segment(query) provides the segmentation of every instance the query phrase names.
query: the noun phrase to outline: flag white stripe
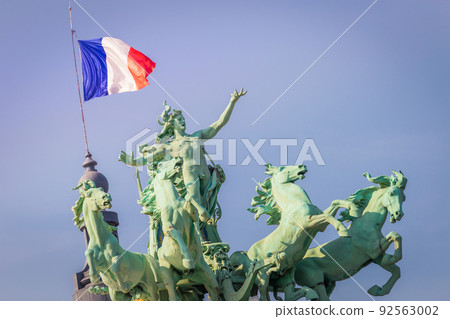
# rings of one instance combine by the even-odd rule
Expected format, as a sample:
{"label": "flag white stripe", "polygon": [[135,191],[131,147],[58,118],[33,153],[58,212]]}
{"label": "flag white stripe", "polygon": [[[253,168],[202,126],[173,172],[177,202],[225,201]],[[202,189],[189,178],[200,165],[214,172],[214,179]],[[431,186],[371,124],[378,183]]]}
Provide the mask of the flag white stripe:
{"label": "flag white stripe", "polygon": [[108,81],[108,94],[112,94],[132,91],[136,91],[137,89],[136,83],[128,67],[128,54],[131,46],[120,40],[107,37],[102,38],[102,45],[106,54],[107,73]]}

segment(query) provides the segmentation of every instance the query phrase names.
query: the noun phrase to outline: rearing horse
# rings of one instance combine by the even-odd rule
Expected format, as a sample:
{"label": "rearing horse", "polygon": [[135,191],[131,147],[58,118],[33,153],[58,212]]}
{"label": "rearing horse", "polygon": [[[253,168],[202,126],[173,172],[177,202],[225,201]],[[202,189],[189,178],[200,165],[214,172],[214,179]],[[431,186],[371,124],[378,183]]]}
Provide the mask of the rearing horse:
{"label": "rearing horse", "polygon": [[[367,290],[370,295],[380,296],[388,294],[395,283],[400,277],[400,269],[396,264],[402,257],[401,236],[395,232],[390,232],[385,238],[382,234],[381,230],[389,213],[391,224],[401,220],[404,214],[402,210],[402,203],[405,199],[404,191],[407,181],[402,172],[393,171],[395,176],[380,176],[373,179],[368,173],[364,174],[370,182],[377,183],[379,187],[374,186],[359,190],[348,199],[344,201],[335,201],[343,206],[347,205],[348,212],[342,215],[353,222],[350,227],[351,238],[339,238],[317,247],[308,250],[304,258],[296,264],[295,279],[297,284],[312,287],[318,294],[320,300],[328,300],[337,282],[348,278],[354,275],[370,263],[374,262],[392,274],[386,284],[381,287],[376,285]],[[386,251],[393,241],[395,245],[395,251],[393,255],[387,254]]]}
{"label": "rearing horse", "polygon": [[304,165],[294,166],[283,166],[277,167],[267,164],[266,174],[271,175],[271,178],[267,178],[263,183],[259,183],[257,189],[258,196],[254,197],[252,203],[253,208],[248,210],[256,214],[254,219],[258,219],[263,214],[269,215],[268,224],[279,225],[271,234],[251,246],[247,253],[237,252],[231,258],[231,262],[235,264],[241,263],[245,270],[249,261],[255,260],[265,260],[270,257],[278,260],[274,267],[259,272],[256,282],[260,293],[260,300],[269,300],[268,289],[270,283],[274,290],[281,289],[285,292],[285,300],[297,300],[302,297],[311,298],[317,298],[316,294],[307,287],[299,289],[295,288],[294,273],[296,263],[302,259],[315,235],[320,231],[324,231],[328,224],[333,225],[341,236],[349,236],[346,227],[329,213],[329,209],[323,212],[313,204],[304,190],[293,182],[303,178],[307,170]]}
{"label": "rearing horse", "polygon": [[96,188],[95,183],[90,180],[79,183],[75,189],[79,189],[81,196],[72,208],[74,215],[74,223],[80,228],[84,221],[90,238],[87,249],[85,253],[89,267],[89,274],[92,283],[96,283],[100,276],[103,281],[108,287],[110,297],[114,301],[132,300],[136,299],[153,300],[158,300],[159,296],[157,286],[157,279],[158,265],[156,260],[151,256],[138,253],[134,253],[123,249],[120,245],[117,238],[111,232],[115,229],[106,223],[103,218],[101,210],[111,208],[111,196],[101,188]]}
{"label": "rearing horse", "polygon": [[[162,229],[164,234],[164,238],[161,246],[158,250],[158,256],[161,274],[164,280],[165,285],[169,295],[169,300],[179,300],[179,296],[176,292],[176,284],[181,277],[181,273],[188,273],[188,278],[193,281],[204,285],[208,292],[211,300],[219,300],[219,287],[215,276],[211,269],[205,261],[202,254],[200,239],[195,230],[194,222],[198,221],[198,216],[196,211],[192,209],[191,204],[199,210],[200,206],[193,198],[189,198],[187,194],[184,200],[177,192],[172,180],[180,174],[182,158],[173,158],[173,159],[159,163],[157,172],[154,178],[156,198],[161,214]],[[204,222],[208,221],[207,216],[200,216]]]}

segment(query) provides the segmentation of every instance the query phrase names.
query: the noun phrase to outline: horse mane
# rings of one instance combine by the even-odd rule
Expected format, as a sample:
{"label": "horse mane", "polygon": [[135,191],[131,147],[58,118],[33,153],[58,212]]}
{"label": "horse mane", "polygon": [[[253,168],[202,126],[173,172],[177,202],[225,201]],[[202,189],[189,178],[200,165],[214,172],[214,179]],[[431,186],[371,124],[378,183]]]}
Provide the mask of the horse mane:
{"label": "horse mane", "polygon": [[[262,183],[258,183],[258,186],[256,187],[256,191],[258,195],[253,198],[251,204],[255,208],[248,208],[247,210],[256,215],[254,217],[257,221],[262,214],[271,216],[265,221],[269,225],[279,225],[280,220],[282,215],[282,211],[276,202],[273,196],[272,190],[271,177],[265,179]],[[266,173],[272,175],[273,173],[269,167]]]}
{"label": "horse mane", "polygon": [[369,187],[357,190],[356,192],[349,196],[346,200],[350,202],[355,204],[359,209],[363,210],[368,204],[374,192],[380,189],[379,187],[375,186],[371,186]]}
{"label": "horse mane", "polygon": [[[156,198],[155,183],[157,171],[156,165],[153,165],[153,170],[149,169],[149,176],[151,173],[151,177],[146,188],[142,192],[142,198],[137,200],[137,203],[142,206],[141,213],[152,217],[156,223],[159,221],[161,216],[161,210],[157,202]],[[180,177],[176,177],[172,179],[172,181],[179,195],[183,198],[185,197],[187,191],[183,179]],[[158,164],[162,161],[160,161],[156,164]]]}
{"label": "horse mane", "polygon": [[350,196],[347,200],[348,201],[355,204],[358,209],[364,210],[368,204],[374,192],[380,189],[386,188],[390,186],[396,186],[404,190],[407,180],[403,175],[402,171],[393,171],[394,175],[390,176],[383,176],[373,177],[368,173],[363,174],[367,179],[368,181],[379,185],[377,186],[373,186],[357,190],[357,191]]}
{"label": "horse mane", "polygon": [[142,192],[142,198],[137,201],[138,204],[142,206],[142,210],[141,213],[144,214],[148,215],[152,217],[156,220],[160,219],[161,212],[157,204],[156,197],[156,193],[154,187],[155,182],[154,184],[155,179],[153,178],[149,180],[148,185]]}
{"label": "horse mane", "polygon": [[[85,180],[87,181],[80,182],[73,190],[79,189],[80,195],[79,199],[76,202],[72,209],[74,216],[73,220],[75,225],[80,229],[85,221],[84,213],[82,217],[83,209],[83,205],[86,198],[86,195],[89,190],[96,187],[95,183],[90,180]],[[103,220],[103,221],[107,226],[108,231],[111,233],[118,228],[110,225]]]}
{"label": "horse mane", "polygon": [[84,222],[84,216],[81,216],[83,203],[85,198],[84,195],[81,195],[79,199],[76,202],[72,209],[74,216],[73,220],[75,225],[80,229],[82,225]]}

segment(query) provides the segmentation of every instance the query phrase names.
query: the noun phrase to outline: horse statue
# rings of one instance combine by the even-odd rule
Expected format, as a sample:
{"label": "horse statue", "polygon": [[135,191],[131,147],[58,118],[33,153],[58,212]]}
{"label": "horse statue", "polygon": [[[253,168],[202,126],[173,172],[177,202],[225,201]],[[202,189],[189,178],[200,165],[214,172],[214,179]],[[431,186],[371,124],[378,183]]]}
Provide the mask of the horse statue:
{"label": "horse statue", "polygon": [[104,222],[102,210],[111,208],[111,196],[101,188],[96,188],[95,183],[89,180],[80,183],[75,189],[79,189],[80,197],[72,209],[74,216],[73,220],[79,229],[84,222],[90,239],[87,249],[85,253],[89,267],[89,273],[92,284],[98,282],[100,277],[108,288],[109,295],[113,301],[136,300],[159,300],[156,275],[158,267],[157,261],[151,256],[138,253],[133,253],[123,249],[119,244],[118,239],[111,233],[116,229]]}
{"label": "horse statue", "polygon": [[[202,249],[199,237],[196,232],[194,224],[199,219],[196,210],[192,209],[192,205],[197,208],[200,205],[186,193],[186,200],[179,196],[172,180],[180,173],[182,162],[182,158],[174,158],[159,163],[157,172],[155,176],[155,185],[156,199],[161,213],[160,217],[164,236],[162,244],[157,253],[162,277],[169,296],[169,300],[178,300],[180,299],[176,291],[176,284],[181,278],[184,273],[189,280],[195,283],[203,284],[208,292],[211,300],[219,300],[219,286],[215,276],[211,269],[205,261],[202,254]],[[208,216],[201,216],[206,223],[208,220]]]}
{"label": "horse statue", "polygon": [[269,293],[269,283],[273,290],[275,297],[279,299],[276,294],[279,288],[285,292],[285,300],[297,300],[303,297],[310,299],[317,298],[317,294],[305,285],[301,288],[295,288],[294,273],[296,263],[302,259],[315,235],[320,231],[324,231],[329,224],[336,228],[340,236],[349,236],[346,227],[332,216],[338,211],[335,207],[340,205],[336,203],[323,212],[313,204],[305,191],[294,182],[302,178],[307,171],[305,165],[293,166],[283,166],[277,167],[267,164],[265,173],[272,176],[261,183],[256,188],[258,195],[253,198],[251,206],[256,207],[248,210],[254,214],[256,220],[265,213],[271,217],[266,221],[270,225],[279,225],[271,234],[251,246],[247,253],[243,252],[235,252],[230,258],[230,265],[232,273],[235,277],[241,273],[246,272],[250,261],[256,260],[261,261],[271,258],[275,260],[275,266],[259,271],[256,282],[260,295],[260,300],[270,300]]}
{"label": "horse statue", "polygon": [[[159,207],[159,217],[161,221],[164,236],[161,247],[157,251],[161,275],[168,293],[169,300],[180,300],[176,290],[177,284],[203,284],[209,294],[211,300],[220,300],[234,301],[247,300],[253,287],[257,275],[260,270],[272,264],[271,260],[264,262],[254,262],[249,265],[245,278],[241,287],[236,291],[233,285],[232,278],[227,266],[228,257],[226,253],[229,249],[228,245],[221,243],[206,243],[202,247],[194,224],[199,218],[193,207],[198,210],[198,203],[185,192],[185,198],[181,198],[177,190],[182,182],[181,175],[181,158],[175,158],[159,163],[153,182],[156,195],[156,202]],[[203,215],[202,221],[209,222]],[[208,255],[209,265],[205,260]]]}
{"label": "horse statue", "polygon": [[[401,220],[404,214],[402,210],[402,203],[405,199],[404,191],[407,181],[401,171],[393,171],[395,176],[381,176],[373,178],[367,173],[363,174],[369,181],[379,185],[358,190],[345,201],[339,203],[348,206],[346,211],[342,214],[344,219],[352,221],[350,228],[351,238],[339,238],[309,250],[301,261],[295,265],[295,280],[297,284],[312,287],[319,296],[319,300],[328,300],[337,282],[353,276],[370,263],[374,262],[390,273],[392,277],[381,287],[375,285],[368,290],[369,295],[380,296],[388,294],[400,276],[400,269],[396,264],[402,257],[402,243],[401,236],[395,232],[390,232],[386,237],[382,235],[381,230],[389,213],[391,224]],[[395,251],[393,256],[385,252],[392,243],[395,243]]]}

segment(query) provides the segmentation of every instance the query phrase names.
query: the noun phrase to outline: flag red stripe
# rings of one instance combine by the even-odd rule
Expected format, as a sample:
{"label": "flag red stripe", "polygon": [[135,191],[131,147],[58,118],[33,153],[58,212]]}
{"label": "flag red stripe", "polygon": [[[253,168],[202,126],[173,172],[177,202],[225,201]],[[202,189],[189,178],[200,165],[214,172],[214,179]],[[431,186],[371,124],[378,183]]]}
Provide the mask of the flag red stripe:
{"label": "flag red stripe", "polygon": [[128,54],[128,67],[136,83],[137,89],[138,90],[148,85],[149,83],[147,77],[154,69],[156,64],[149,58],[140,52],[131,47],[130,46],[130,50]]}

